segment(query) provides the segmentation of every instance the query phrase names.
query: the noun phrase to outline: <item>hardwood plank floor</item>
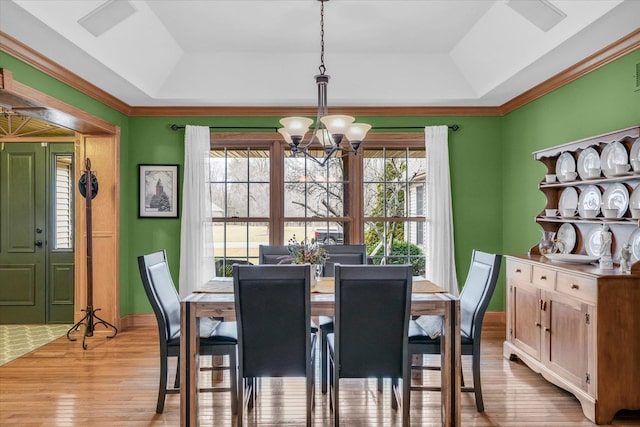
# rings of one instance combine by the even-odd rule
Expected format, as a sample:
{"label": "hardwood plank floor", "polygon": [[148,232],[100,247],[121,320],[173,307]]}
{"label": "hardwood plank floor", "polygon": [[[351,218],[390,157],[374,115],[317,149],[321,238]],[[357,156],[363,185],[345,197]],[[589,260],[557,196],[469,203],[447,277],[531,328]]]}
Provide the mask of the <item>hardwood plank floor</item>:
{"label": "hardwood plank floor", "polygon": [[[0,426],[179,426],[179,395],[168,395],[164,414],[155,414],[159,369],[157,335],[154,327],[121,331],[112,341],[100,334],[88,339],[89,350],[83,351],[79,342],[70,342],[63,337],[27,355],[0,367]],[[504,324],[484,325],[482,370],[485,413],[477,413],[472,393],[462,393],[462,426],[564,426],[571,427],[594,426],[583,415],[578,401],[570,394],[552,385],[520,363],[502,359],[502,343],[504,339]],[[375,380],[350,380],[341,382],[341,394],[344,399],[341,409],[341,424],[345,426],[400,426],[400,415],[391,409],[388,380],[383,394],[377,393]],[[248,414],[247,424],[261,426],[304,425],[304,386],[302,380],[294,379],[263,380],[258,406]],[[202,393],[200,400],[201,426],[232,426],[234,421],[228,408],[229,393]],[[412,426],[440,426],[439,393],[413,393],[411,404]],[[327,398],[317,390],[314,426],[331,426],[331,418]],[[612,425],[640,426],[640,411],[619,413]],[[470,363],[465,356],[463,363],[466,380],[471,381]]]}

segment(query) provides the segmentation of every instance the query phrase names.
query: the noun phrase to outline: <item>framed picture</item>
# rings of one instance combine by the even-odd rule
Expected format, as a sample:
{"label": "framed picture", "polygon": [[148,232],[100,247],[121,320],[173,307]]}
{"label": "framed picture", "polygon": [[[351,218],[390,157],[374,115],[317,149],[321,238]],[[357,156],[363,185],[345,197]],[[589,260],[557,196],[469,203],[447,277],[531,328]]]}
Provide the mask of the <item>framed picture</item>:
{"label": "framed picture", "polygon": [[178,185],[179,179],[179,165],[149,165],[139,164],[139,218],[145,218],[149,217],[158,218],[179,218],[179,201],[178,197],[179,193]]}

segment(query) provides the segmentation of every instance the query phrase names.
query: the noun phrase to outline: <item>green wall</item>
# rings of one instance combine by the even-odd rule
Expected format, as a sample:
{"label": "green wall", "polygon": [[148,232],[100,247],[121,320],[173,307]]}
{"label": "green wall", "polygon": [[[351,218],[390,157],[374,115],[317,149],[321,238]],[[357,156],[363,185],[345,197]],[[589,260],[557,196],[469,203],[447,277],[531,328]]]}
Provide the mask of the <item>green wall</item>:
{"label": "green wall", "polygon": [[[436,124],[460,124],[461,130],[450,133],[450,157],[457,267],[460,286],[465,282],[472,248],[501,253],[524,253],[538,241],[539,228],[533,218],[544,207],[544,199],[537,186],[544,171],[544,167],[533,160],[532,152],[539,149],[640,123],[640,91],[633,91],[635,66],[640,60],[640,51],[636,51],[503,117],[358,117],[376,126],[420,126]],[[121,315],[151,312],[139,278],[136,256],[163,248],[167,250],[174,279],[178,275],[180,219],[138,219],[138,164],[155,163],[183,164],[183,131],[173,132],[169,127],[171,123],[230,126],[276,126],[278,117],[127,117],[0,51],[0,66],[13,72],[15,79],[121,127],[121,238],[120,281]],[[489,310],[503,310],[505,305],[504,280],[502,276]]]}
{"label": "green wall", "polygon": [[539,241],[541,228],[536,224],[534,218],[545,206],[545,199],[542,192],[537,189],[546,169],[542,163],[532,160],[534,151],[640,124],[640,90],[636,91],[636,64],[640,62],[640,50],[636,50],[613,62],[520,108],[504,117],[502,121],[503,161],[504,238],[502,246],[504,253],[524,253]]}

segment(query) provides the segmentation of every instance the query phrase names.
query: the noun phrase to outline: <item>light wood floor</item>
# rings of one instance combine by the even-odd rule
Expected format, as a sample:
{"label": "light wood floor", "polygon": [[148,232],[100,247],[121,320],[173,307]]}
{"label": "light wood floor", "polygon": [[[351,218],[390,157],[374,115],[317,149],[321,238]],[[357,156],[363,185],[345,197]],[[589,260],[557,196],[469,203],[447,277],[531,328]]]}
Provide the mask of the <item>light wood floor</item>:
{"label": "light wood floor", "polygon": [[[134,330],[122,331],[112,341],[98,335],[88,339],[89,350],[83,351],[79,342],[70,342],[63,337],[27,355],[0,367],[0,426],[179,426],[179,395],[168,395],[164,414],[155,414],[158,377],[158,348],[156,328],[139,328]],[[477,413],[472,395],[464,392],[462,400],[462,426],[594,426],[583,415],[578,401],[570,394],[550,384],[519,362],[510,362],[502,358],[502,342],[504,338],[504,325],[485,325],[483,340],[482,373],[486,413]],[[379,395],[374,381],[350,380],[341,383],[341,396],[345,399],[341,408],[341,424],[345,426],[400,426],[400,418],[390,407],[389,383],[385,384],[385,392]],[[261,426],[304,425],[304,390],[302,381],[287,379],[263,382],[261,399],[248,416],[248,424]],[[228,393],[200,394],[201,426],[231,426],[233,422],[228,406]],[[440,426],[438,393],[423,393],[413,392],[411,404],[412,426]],[[326,396],[317,391],[314,426],[331,426],[331,417]],[[613,424],[640,426],[640,411],[619,413]],[[464,358],[465,376],[470,381],[469,362]]]}

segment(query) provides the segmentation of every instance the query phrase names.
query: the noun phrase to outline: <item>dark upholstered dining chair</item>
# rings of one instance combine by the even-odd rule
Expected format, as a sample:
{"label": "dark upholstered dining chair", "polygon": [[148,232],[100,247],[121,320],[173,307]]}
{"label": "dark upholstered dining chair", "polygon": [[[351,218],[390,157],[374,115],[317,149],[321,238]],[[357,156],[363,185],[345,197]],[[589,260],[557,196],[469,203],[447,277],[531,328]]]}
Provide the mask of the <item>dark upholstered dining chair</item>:
{"label": "dark upholstered dining chair", "polygon": [[288,264],[291,262],[283,258],[290,254],[287,245],[259,245],[259,264]]}
{"label": "dark upholstered dining chair", "polygon": [[[156,413],[163,413],[166,394],[179,393],[180,380],[179,369],[179,359],[177,364],[174,388],[167,388],[168,366],[169,357],[180,357],[180,318],[181,308],[180,299],[173,282],[167,263],[166,252],[163,250],[138,257],[139,270],[145,291],[154,312],[158,324],[160,348],[160,379]],[[230,391],[232,412],[237,413],[237,402],[236,357],[237,337],[236,322],[221,322],[206,318],[200,318],[200,355],[225,355],[229,356],[230,386],[226,388],[211,388],[206,391]]]}
{"label": "dark upholstered dining chair", "polygon": [[[327,251],[328,257],[323,270],[324,277],[334,277],[334,268],[335,264],[348,265],[363,265],[367,263],[366,245],[326,245],[324,246]],[[320,327],[321,343],[321,389],[322,393],[326,393],[328,380],[327,334],[334,332],[334,321],[332,316],[319,316],[318,322]]]}
{"label": "dark upholstered dining chair", "polygon": [[[501,255],[486,253],[474,249],[472,256],[471,265],[460,298],[460,309],[461,355],[472,355],[472,365],[473,387],[462,387],[462,391],[475,393],[477,412],[483,412],[484,408],[481,385],[480,364],[481,348],[480,350],[482,325],[484,316],[496,286],[501,264]],[[440,338],[437,331],[431,331],[420,326],[420,322],[424,325],[431,324],[432,316],[424,316],[410,322],[409,339],[409,358],[414,354],[440,354]],[[414,386],[411,390],[440,391],[440,387],[426,386]],[[412,368],[423,369],[434,369],[427,366],[415,366]]]}
{"label": "dark upholstered dining chair", "polygon": [[[306,424],[310,427],[314,392],[314,368],[316,335],[311,332],[310,319],[310,265],[233,265],[233,275],[236,315],[238,326],[238,355],[239,377],[241,385],[238,389],[238,401],[240,405],[238,413],[238,426],[242,426],[245,385],[250,399],[255,399],[256,394],[250,389],[256,387],[256,378],[267,377],[304,377],[306,381]],[[255,402],[248,407],[255,406]]]}
{"label": "dark upholstered dining chair", "polygon": [[408,265],[383,265],[343,266],[338,264],[335,268],[336,291],[335,296],[335,312],[334,333],[329,334],[327,338],[330,363],[331,382],[330,387],[330,403],[334,413],[334,426],[339,426],[340,389],[339,384],[341,378],[392,377],[392,408],[397,409],[398,403],[393,389],[397,384],[398,377],[402,379],[402,414],[403,426],[409,426],[410,386],[410,360],[408,352],[408,328],[410,317],[412,282],[412,267]]}

